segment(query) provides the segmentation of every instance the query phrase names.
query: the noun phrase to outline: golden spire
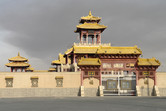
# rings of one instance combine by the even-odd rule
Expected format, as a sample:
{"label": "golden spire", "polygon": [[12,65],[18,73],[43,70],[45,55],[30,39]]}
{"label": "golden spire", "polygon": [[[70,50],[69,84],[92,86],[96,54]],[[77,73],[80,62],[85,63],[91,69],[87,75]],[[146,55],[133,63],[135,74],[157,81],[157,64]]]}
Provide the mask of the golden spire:
{"label": "golden spire", "polygon": [[20,53],[18,51],[18,56],[20,56]]}
{"label": "golden spire", "polygon": [[89,12],[89,16],[92,16],[92,14],[90,10]]}

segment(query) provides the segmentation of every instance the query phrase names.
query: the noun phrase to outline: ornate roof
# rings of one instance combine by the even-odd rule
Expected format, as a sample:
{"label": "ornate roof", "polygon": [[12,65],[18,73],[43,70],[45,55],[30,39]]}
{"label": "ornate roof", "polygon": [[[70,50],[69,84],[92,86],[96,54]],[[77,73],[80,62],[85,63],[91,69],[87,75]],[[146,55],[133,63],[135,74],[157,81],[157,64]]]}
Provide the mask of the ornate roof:
{"label": "ornate roof", "polygon": [[130,47],[111,47],[113,46],[107,47],[102,47],[102,46],[97,50],[97,54],[142,54],[142,51],[138,48],[136,47],[138,46]]}
{"label": "ornate roof", "polygon": [[98,22],[102,19],[100,17],[96,17],[92,15],[91,11],[89,11],[89,15],[87,16],[85,16],[81,17],[80,23],[84,23],[84,22],[89,20],[90,21],[94,21]]}
{"label": "ornate roof", "polygon": [[30,64],[23,62],[11,62],[6,64],[4,64],[8,67],[29,67],[30,65]]}
{"label": "ornate roof", "polygon": [[81,65],[79,66],[84,65],[93,65],[100,66],[101,64],[101,62],[99,58],[81,58],[78,63],[78,66]]}
{"label": "ornate roof", "polygon": [[67,51],[65,53],[66,55],[72,52],[73,51],[73,47],[69,49],[67,49]]}
{"label": "ornate roof", "polygon": [[49,68],[49,71],[55,71],[57,70],[53,67]]}
{"label": "ornate roof", "polygon": [[85,22],[85,23],[77,25],[76,28],[77,26],[77,30],[74,32],[79,32],[80,29],[103,29],[103,31],[106,27],[107,29],[107,26],[101,25],[97,23],[89,23]]}
{"label": "ornate roof", "polygon": [[7,59],[10,61],[11,61],[15,62],[13,61],[17,62],[15,61],[21,62],[25,62],[29,60],[24,57],[21,57],[19,52],[18,51],[18,56]]}
{"label": "ornate roof", "polygon": [[85,53],[90,54],[94,54],[98,51],[96,50],[100,47],[80,47],[74,46],[74,51],[72,52],[77,53],[84,53],[87,54]]}
{"label": "ornate roof", "polygon": [[63,54],[59,53],[59,55],[58,60],[51,61],[53,62],[50,64],[54,65],[61,64],[65,64],[65,59]]}
{"label": "ornate roof", "polygon": [[30,66],[26,69],[24,70],[28,71],[34,71],[34,68]]}
{"label": "ornate roof", "polygon": [[160,66],[161,63],[159,62],[160,61],[154,58],[146,59],[148,58],[138,58],[138,63],[137,61],[138,66]]}
{"label": "ornate roof", "polygon": [[142,54],[142,52],[137,46],[131,47],[120,47],[104,46],[100,45],[96,46],[78,46],[74,45],[71,49],[69,49],[64,53],[67,54],[68,54],[72,52],[73,50],[73,53],[78,54]]}

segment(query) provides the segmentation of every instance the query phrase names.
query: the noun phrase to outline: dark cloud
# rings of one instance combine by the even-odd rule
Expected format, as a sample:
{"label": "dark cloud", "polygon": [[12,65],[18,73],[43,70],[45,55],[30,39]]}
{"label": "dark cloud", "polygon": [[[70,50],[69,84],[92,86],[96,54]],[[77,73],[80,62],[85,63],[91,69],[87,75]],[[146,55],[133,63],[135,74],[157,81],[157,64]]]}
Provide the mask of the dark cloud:
{"label": "dark cloud", "polygon": [[[89,10],[92,10],[93,15],[102,17],[102,22],[100,23],[109,27],[103,32],[102,38],[102,42],[111,42],[115,46],[130,46],[137,45],[142,49],[144,57],[151,57],[156,56],[163,64],[165,68],[166,59],[162,57],[166,54],[165,43],[166,39],[165,35],[166,31],[166,16],[165,12],[166,8],[166,0],[102,0],[98,1],[94,0],[33,0],[1,0],[0,5],[0,26],[2,30],[6,30],[11,32],[9,36],[5,38],[4,42],[13,46],[18,47],[25,51],[28,56],[41,59],[44,62],[49,66],[51,61],[58,57],[58,53],[62,53],[68,48],[72,46],[73,42],[78,42],[77,37],[78,35],[74,33],[75,27],[78,23],[80,17],[88,15]],[[30,62],[33,64],[33,61]]]}

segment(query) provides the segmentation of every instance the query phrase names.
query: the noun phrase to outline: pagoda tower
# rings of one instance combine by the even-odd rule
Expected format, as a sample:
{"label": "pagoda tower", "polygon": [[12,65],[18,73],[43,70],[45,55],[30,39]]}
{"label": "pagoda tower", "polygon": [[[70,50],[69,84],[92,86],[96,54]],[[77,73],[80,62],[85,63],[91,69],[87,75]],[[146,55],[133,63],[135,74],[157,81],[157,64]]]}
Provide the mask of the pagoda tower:
{"label": "pagoda tower", "polygon": [[107,27],[103,25],[100,25],[99,23],[101,19],[100,17],[96,17],[92,15],[91,11],[89,11],[89,15],[84,17],[85,16],[81,17],[81,19],[79,23],[81,23],[75,27],[77,28],[75,32],[78,33],[79,33],[80,41],[81,44],[100,44],[101,42],[101,34]]}
{"label": "pagoda tower", "polygon": [[24,71],[26,71],[24,70],[30,66],[31,65],[27,63],[28,61],[29,60],[24,57],[21,57],[19,52],[18,51],[18,56],[7,59],[9,60],[9,63],[5,64],[7,67],[11,67],[11,72],[15,71],[16,73],[18,69],[20,69],[22,73]]}

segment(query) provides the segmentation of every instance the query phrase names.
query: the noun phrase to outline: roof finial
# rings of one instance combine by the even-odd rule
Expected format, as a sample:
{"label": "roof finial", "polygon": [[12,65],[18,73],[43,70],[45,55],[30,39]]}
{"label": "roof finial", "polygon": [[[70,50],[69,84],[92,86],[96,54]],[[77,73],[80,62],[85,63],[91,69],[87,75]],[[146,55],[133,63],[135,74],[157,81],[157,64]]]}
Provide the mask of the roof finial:
{"label": "roof finial", "polygon": [[18,51],[18,56],[20,56],[20,53]]}
{"label": "roof finial", "polygon": [[89,12],[89,16],[92,16],[92,14],[90,10]]}

